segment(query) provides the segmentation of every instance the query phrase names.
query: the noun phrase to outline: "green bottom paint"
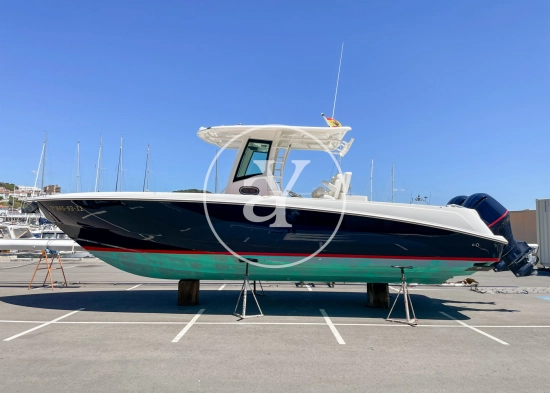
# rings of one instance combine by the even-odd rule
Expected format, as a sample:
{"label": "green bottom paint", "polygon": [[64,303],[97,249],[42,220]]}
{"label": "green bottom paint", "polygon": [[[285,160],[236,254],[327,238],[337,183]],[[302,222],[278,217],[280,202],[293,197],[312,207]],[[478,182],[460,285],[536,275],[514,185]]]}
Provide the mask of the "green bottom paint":
{"label": "green bottom paint", "polygon": [[[378,259],[365,258],[313,258],[296,266],[281,268],[272,268],[249,265],[249,276],[251,280],[280,281],[357,282],[370,282],[387,283],[400,281],[400,270],[390,267],[394,265],[410,265],[414,268],[406,271],[407,282],[423,284],[440,284],[453,277],[472,274],[477,270],[473,269],[474,263],[467,261]],[[236,280],[243,279],[246,264],[231,255],[213,255],[122,252],[92,251],[93,255],[111,265],[124,271],[142,276],[163,279]],[[272,266],[289,264],[300,259],[299,257],[271,257],[248,255],[242,256],[256,259],[262,264]]]}

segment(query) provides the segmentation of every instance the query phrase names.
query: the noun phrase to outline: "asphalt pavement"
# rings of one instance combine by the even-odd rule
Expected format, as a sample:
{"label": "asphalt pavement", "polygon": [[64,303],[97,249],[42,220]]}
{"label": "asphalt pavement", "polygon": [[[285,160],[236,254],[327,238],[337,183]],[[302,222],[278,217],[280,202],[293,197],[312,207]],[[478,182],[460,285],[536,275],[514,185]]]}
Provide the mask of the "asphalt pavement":
{"label": "asphalt pavement", "polygon": [[[36,261],[0,259],[0,392],[119,391],[145,392],[158,391],[246,391],[278,392],[339,391],[461,392],[545,392],[550,390],[550,378],[547,371],[550,342],[550,274],[518,278],[507,272],[478,272],[473,277],[479,282],[477,292],[463,286],[413,286],[409,290],[419,324],[415,327],[385,321],[389,310],[367,308],[366,284],[338,283],[332,288],[322,282],[300,287],[288,282],[262,282],[265,296],[257,296],[264,317],[241,320],[233,316],[241,282],[201,282],[199,306],[177,306],[177,282],[140,277],[117,270],[96,259],[66,260],[64,264],[69,287],[61,287],[61,271],[53,271],[56,288],[40,287],[46,272],[39,271],[32,289],[27,289]],[[404,308],[400,301],[391,317],[404,318]],[[253,299],[249,296],[247,313],[257,313]],[[392,301],[399,287],[391,285]]]}

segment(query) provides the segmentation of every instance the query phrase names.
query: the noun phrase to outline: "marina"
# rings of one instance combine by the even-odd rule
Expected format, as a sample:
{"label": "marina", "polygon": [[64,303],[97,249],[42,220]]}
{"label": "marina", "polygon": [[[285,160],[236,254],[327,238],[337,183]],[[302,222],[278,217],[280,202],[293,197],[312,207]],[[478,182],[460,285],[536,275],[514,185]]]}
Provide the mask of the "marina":
{"label": "marina", "polygon": [[[231,315],[241,283],[233,281],[208,281],[201,283],[200,305],[177,307],[177,281],[152,280],[122,272],[96,259],[64,262],[69,288],[26,287],[34,266],[14,267],[14,261],[5,258],[0,261],[2,276],[0,283],[0,379],[5,386],[17,386],[22,391],[33,390],[38,383],[42,392],[58,391],[60,381],[72,388],[71,375],[78,378],[78,388],[85,391],[124,390],[128,391],[175,390],[198,391],[279,390],[363,390],[441,391],[443,386],[460,386],[461,392],[494,391],[543,391],[546,382],[547,348],[550,343],[548,313],[550,309],[549,277],[543,271],[528,277],[516,278],[509,272],[479,272],[471,276],[479,282],[478,292],[462,286],[410,286],[410,293],[419,322],[416,327],[386,322],[387,310],[366,308],[366,285],[337,283],[333,289],[322,283],[300,287],[288,282],[263,282],[265,296],[261,300],[265,318],[239,321]],[[392,300],[398,287],[390,285]],[[398,307],[396,317],[403,317],[403,310]]]}

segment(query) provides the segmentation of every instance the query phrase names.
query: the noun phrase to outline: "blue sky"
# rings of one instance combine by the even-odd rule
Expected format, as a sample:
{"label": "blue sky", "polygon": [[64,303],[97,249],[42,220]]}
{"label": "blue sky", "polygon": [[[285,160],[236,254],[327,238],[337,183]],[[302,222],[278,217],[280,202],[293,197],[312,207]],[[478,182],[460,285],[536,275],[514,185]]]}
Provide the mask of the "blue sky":
{"label": "blue sky", "polygon": [[[243,1],[130,1],[0,1],[0,135],[3,148],[0,181],[33,185],[45,131],[48,135],[46,183],[58,183],[64,191],[75,191],[75,145],[80,140],[82,190],[93,190],[99,135],[103,134],[102,190],[114,190],[120,134],[124,135],[124,190],[142,189],[147,143],[151,143],[151,191],[169,191],[185,188],[202,188],[203,178],[216,149],[195,137],[199,127],[227,124],[259,124],[324,125],[320,112],[331,113],[341,42],[346,42],[335,117],[351,128],[355,143],[343,162],[344,170],[353,172],[352,193],[368,193],[369,161],[375,158],[374,200],[389,200],[391,163],[396,163],[396,201],[408,203],[412,194],[431,195],[433,204],[443,204],[455,195],[487,191],[511,210],[534,208],[536,198],[550,198],[550,159],[547,153],[550,119],[550,1],[375,1],[361,2],[285,1],[269,2]],[[333,164],[329,157],[315,160],[302,176],[297,191],[308,193],[330,177]]]}

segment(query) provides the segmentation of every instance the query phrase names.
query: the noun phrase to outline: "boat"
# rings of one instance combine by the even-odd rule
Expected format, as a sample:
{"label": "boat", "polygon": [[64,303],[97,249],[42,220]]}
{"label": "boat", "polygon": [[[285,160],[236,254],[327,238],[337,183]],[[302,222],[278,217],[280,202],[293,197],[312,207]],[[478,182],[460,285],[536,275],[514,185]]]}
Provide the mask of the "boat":
{"label": "boat", "polygon": [[33,238],[32,230],[29,225],[23,225],[7,223],[0,223],[0,239],[20,239]]}
{"label": "boat", "polygon": [[[33,233],[36,239],[42,241],[39,243],[44,243],[45,240],[48,245],[47,250],[58,252],[63,258],[84,258],[93,257],[90,253],[81,249],[75,249],[75,243],[57,226],[50,224],[46,224]],[[52,242],[52,240],[68,240],[63,242]],[[66,244],[70,244],[71,248],[67,250]],[[37,249],[35,245],[34,249]]]}
{"label": "boat", "polygon": [[63,231],[54,225],[46,224],[36,228],[31,227],[27,225],[8,225],[0,224],[0,252],[8,253],[19,258],[39,257],[42,250],[46,250],[50,253],[59,253],[62,257],[77,258],[93,257],[90,253],[86,251],[75,242],[68,237]]}
{"label": "boat", "polygon": [[328,152],[336,164],[335,155],[342,157],[349,151],[353,141],[345,142],[344,138],[351,128],[338,125],[328,127],[302,127],[278,125],[208,127],[199,129],[197,137],[220,148],[238,150],[227,185],[222,193],[104,192],[61,194],[36,198],[35,202],[45,216],[82,247],[101,260],[124,271],[151,278],[209,280],[242,279],[248,266],[250,280],[266,280],[387,283],[400,281],[399,271],[391,266],[402,265],[413,266],[407,274],[409,281],[421,284],[440,284],[456,275],[466,275],[489,269],[502,262],[519,277],[532,268],[531,249],[514,240],[511,233],[506,209],[490,196],[482,194],[453,198],[447,206],[417,205],[368,201],[366,196],[348,196],[352,172],[340,172],[314,190],[310,198],[292,191],[292,184],[305,164],[294,161],[295,170],[285,188],[282,181],[290,150]]}
{"label": "boat", "polygon": [[60,228],[55,225],[51,224],[46,224],[38,228],[33,232],[34,237],[38,239],[70,239]]}
{"label": "boat", "polygon": [[0,253],[10,253],[18,251],[12,248],[8,242],[11,242],[12,240],[25,239],[33,239],[34,237],[32,233],[30,225],[24,225],[8,223],[0,223]]}

